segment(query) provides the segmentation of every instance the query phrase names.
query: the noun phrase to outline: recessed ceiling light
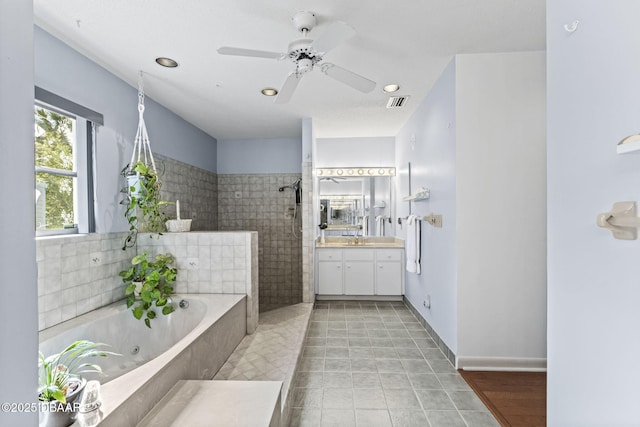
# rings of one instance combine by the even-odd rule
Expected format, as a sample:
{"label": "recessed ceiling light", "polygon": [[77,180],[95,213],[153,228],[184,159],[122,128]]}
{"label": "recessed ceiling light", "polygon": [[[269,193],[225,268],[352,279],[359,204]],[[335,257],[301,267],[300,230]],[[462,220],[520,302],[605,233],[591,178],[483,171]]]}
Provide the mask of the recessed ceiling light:
{"label": "recessed ceiling light", "polygon": [[266,96],[274,96],[278,94],[278,92],[276,89],[272,88],[265,88],[261,90],[261,93]]}
{"label": "recessed ceiling light", "polygon": [[175,60],[165,57],[159,57],[155,59],[156,63],[164,67],[170,68],[174,68],[178,66],[178,64]]}
{"label": "recessed ceiling light", "polygon": [[389,93],[395,92],[399,90],[400,88],[401,87],[397,84],[388,84],[383,87],[383,91]]}

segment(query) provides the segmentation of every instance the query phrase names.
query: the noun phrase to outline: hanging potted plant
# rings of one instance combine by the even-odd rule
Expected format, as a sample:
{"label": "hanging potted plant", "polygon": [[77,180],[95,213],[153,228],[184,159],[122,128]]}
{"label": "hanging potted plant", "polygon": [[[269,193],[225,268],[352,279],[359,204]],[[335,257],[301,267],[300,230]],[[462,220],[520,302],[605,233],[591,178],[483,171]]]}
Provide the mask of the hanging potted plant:
{"label": "hanging potted plant", "polygon": [[159,254],[150,259],[148,252],[143,252],[132,258],[131,267],[120,272],[123,281],[126,285],[125,292],[127,299],[127,307],[132,309],[133,316],[137,319],[143,318],[146,326],[151,328],[151,320],[157,317],[156,308],[164,315],[168,315],[174,311],[174,307],[171,301],[171,296],[174,291],[173,285],[177,276],[177,269],[173,266],[175,261],[171,254]]}
{"label": "hanging potted plant", "polygon": [[161,200],[160,195],[161,185],[156,168],[144,119],[144,96],[142,76],[142,71],[140,71],[138,98],[139,121],[134,143],[133,151],[130,163],[121,172],[127,182],[123,192],[127,195],[124,204],[128,205],[125,213],[129,226],[129,232],[123,243],[122,250],[135,245],[138,232],[147,232],[161,235],[164,230],[165,224],[168,218],[161,208],[170,202]]}
{"label": "hanging potted plant", "polygon": [[158,178],[157,172],[150,166],[139,160],[130,168],[125,168],[123,174],[127,180],[127,200],[128,204],[125,213],[129,226],[129,233],[125,239],[123,249],[134,246],[138,232],[147,232],[162,235],[168,216],[163,212],[163,207],[171,202],[161,200],[160,194],[161,184]]}
{"label": "hanging potted plant", "polygon": [[79,406],[78,398],[86,384],[86,380],[82,378],[82,374],[92,372],[102,373],[99,365],[85,361],[90,358],[101,357],[118,354],[98,349],[105,344],[97,343],[86,340],[79,340],[66,347],[62,352],[45,357],[42,353],[39,353],[39,400],[46,403],[41,405],[40,418],[40,426],[53,427],[65,427],[71,425],[76,418]]}

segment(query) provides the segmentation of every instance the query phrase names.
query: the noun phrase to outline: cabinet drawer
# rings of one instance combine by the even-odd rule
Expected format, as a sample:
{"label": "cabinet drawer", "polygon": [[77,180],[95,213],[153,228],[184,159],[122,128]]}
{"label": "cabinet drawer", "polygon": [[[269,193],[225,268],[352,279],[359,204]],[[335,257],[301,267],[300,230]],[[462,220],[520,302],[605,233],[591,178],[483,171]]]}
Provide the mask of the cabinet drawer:
{"label": "cabinet drawer", "polygon": [[344,251],[344,261],[373,261],[374,257],[374,251],[370,249],[349,249]]}
{"label": "cabinet drawer", "polygon": [[402,259],[402,250],[381,250],[377,251],[377,261],[401,261]]}
{"label": "cabinet drawer", "polygon": [[317,252],[317,256],[319,261],[341,261],[342,259],[342,252],[339,250],[318,250]]}

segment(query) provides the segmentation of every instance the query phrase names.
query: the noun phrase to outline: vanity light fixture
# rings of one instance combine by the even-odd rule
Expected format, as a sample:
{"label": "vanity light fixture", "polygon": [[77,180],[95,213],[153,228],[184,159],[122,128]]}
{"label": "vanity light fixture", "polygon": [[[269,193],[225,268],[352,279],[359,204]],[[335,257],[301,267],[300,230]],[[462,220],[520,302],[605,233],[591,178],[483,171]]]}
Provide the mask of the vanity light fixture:
{"label": "vanity light fixture", "polygon": [[164,67],[170,68],[174,68],[178,67],[178,63],[174,60],[170,58],[166,57],[159,57],[155,59],[156,63]]}
{"label": "vanity light fixture", "polygon": [[276,89],[272,88],[265,88],[261,90],[261,93],[266,96],[270,96],[268,97],[274,96],[278,94],[278,92]]}
{"label": "vanity light fixture", "polygon": [[334,176],[345,176],[343,175],[352,176],[396,176],[396,170],[394,167],[388,168],[372,167],[370,168],[362,167],[360,168],[320,168],[316,169],[317,176],[329,177]]}
{"label": "vanity light fixture", "polygon": [[400,88],[401,87],[397,84],[388,84],[383,87],[383,91],[387,93],[390,93],[397,92]]}

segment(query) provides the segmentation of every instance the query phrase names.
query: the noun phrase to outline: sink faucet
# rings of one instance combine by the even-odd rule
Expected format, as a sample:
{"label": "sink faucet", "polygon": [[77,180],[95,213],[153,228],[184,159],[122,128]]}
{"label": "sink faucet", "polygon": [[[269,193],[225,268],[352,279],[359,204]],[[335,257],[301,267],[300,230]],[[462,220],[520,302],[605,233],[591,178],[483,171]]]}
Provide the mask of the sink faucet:
{"label": "sink faucet", "polygon": [[354,232],[352,242],[354,245],[358,245],[359,244],[358,233],[358,228],[354,228]]}

